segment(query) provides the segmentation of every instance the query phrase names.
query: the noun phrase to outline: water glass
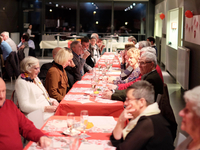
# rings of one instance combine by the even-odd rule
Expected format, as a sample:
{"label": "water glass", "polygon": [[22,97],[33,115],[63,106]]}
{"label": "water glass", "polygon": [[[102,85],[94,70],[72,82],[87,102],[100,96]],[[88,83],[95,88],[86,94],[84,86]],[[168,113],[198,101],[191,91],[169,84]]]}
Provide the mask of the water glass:
{"label": "water glass", "polygon": [[69,129],[71,135],[72,133],[72,131],[75,119],[75,116],[73,112],[69,112],[71,113],[67,113],[67,126]]}

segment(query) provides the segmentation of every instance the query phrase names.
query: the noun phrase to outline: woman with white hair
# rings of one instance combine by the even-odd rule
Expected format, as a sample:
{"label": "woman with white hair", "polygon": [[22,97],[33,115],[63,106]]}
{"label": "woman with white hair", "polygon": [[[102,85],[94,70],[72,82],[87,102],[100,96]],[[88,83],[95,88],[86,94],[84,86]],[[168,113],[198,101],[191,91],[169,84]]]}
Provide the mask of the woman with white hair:
{"label": "woman with white hair", "polygon": [[40,80],[37,76],[40,71],[39,61],[38,59],[34,57],[28,56],[22,60],[21,65],[20,63],[21,74],[16,81],[15,85],[15,89],[20,109],[25,115],[30,113],[40,108],[43,112],[43,116],[44,120],[46,120],[53,115],[59,103],[54,99],[49,97],[49,96],[46,90]]}
{"label": "woman with white hair", "polygon": [[138,49],[140,49],[140,50],[144,47],[151,46],[151,43],[148,41],[141,41],[139,42],[138,43]]}
{"label": "woman with white hair", "polygon": [[68,79],[65,69],[68,65],[72,63],[72,61],[73,55],[71,50],[70,49],[62,48],[57,53],[54,58],[53,66],[49,69],[46,76],[45,87],[47,90],[50,96],[56,99],[60,102],[63,99],[67,92],[67,88],[69,88]]}
{"label": "woman with white hair", "polygon": [[182,118],[181,129],[189,134],[189,137],[179,145],[176,149],[177,150],[199,150],[200,148],[200,86],[194,88],[193,89],[186,92],[185,91],[184,97],[186,104],[185,108],[180,111],[179,114]]}

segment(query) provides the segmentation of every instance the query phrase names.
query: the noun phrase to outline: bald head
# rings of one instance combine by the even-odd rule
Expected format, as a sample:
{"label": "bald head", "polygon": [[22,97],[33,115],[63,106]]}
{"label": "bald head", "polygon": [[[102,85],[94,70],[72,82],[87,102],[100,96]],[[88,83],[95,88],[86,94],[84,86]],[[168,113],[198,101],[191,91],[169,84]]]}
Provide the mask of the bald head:
{"label": "bald head", "polygon": [[53,59],[57,53],[61,48],[62,47],[57,47],[53,49],[52,53]]}
{"label": "bald head", "polygon": [[6,86],[4,81],[1,77],[0,79],[0,107],[2,107],[5,101],[6,97]]}

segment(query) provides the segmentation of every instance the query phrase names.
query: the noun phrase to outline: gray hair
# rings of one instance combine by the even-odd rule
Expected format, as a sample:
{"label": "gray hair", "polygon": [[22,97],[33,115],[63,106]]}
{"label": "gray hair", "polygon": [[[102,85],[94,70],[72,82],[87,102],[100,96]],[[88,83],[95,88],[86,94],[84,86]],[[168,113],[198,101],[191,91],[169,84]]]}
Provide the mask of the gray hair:
{"label": "gray hair", "polygon": [[154,99],[155,95],[153,94],[155,94],[154,87],[148,82],[144,80],[140,80],[142,81],[138,81],[134,83],[130,86],[127,88],[127,92],[132,89],[134,89],[133,93],[132,91],[132,96],[133,96],[137,99],[144,98],[146,100],[147,104],[148,105],[153,104],[155,100]]}
{"label": "gray hair", "polygon": [[144,57],[146,58],[146,61],[152,61],[154,63],[154,67],[158,66],[157,65],[157,60],[156,55],[150,52],[146,52],[142,54],[141,57],[141,58]]}
{"label": "gray hair", "polygon": [[9,37],[9,32],[5,31],[0,34],[2,34]]}
{"label": "gray hair", "polygon": [[133,42],[133,40],[136,44],[137,42],[137,41],[135,37],[133,36],[131,36],[127,39],[130,40]]}
{"label": "gray hair", "polygon": [[72,51],[68,48],[64,48],[60,49],[57,53],[54,58],[54,61],[58,64],[63,66],[68,60],[73,58],[73,56]]}
{"label": "gray hair", "polygon": [[144,47],[140,50],[141,54],[143,52],[148,52],[152,53],[156,55],[156,51],[155,48],[148,46],[149,47]]}
{"label": "gray hair", "polygon": [[80,41],[73,41],[70,45],[70,47],[71,49],[75,47],[79,42]]}
{"label": "gray hair", "polygon": [[20,64],[20,68],[21,72],[26,73],[31,73],[31,68],[39,63],[39,60],[36,58],[31,56],[27,56],[29,57],[26,57],[22,60]]}
{"label": "gray hair", "polygon": [[198,117],[200,117],[200,86],[198,86],[194,88],[185,92],[184,94],[184,98],[186,102],[188,102],[192,103],[192,108],[195,112]]}
{"label": "gray hair", "polygon": [[96,37],[97,40],[99,38],[99,35],[96,33],[94,33],[91,35],[91,39],[92,37]]}
{"label": "gray hair", "polygon": [[144,47],[151,46],[151,43],[148,41],[141,41],[137,44],[139,44],[139,47],[143,48]]}

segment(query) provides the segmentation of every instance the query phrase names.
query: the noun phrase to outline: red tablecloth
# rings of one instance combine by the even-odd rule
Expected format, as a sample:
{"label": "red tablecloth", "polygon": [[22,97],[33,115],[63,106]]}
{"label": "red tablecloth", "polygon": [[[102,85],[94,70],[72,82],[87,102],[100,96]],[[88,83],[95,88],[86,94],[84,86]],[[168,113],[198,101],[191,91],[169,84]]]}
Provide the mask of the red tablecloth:
{"label": "red tablecloth", "polygon": [[[81,110],[88,110],[90,116],[110,116],[117,117],[120,115],[124,108],[123,106],[123,102],[109,103],[103,103],[97,102],[93,100],[93,103],[87,103],[83,104],[75,101],[67,101],[63,99],[60,103],[55,114],[56,115],[64,116],[67,115],[68,112],[74,112],[76,116],[79,116]],[[86,88],[90,88],[91,86],[91,84],[78,84],[78,82],[76,82],[73,86],[72,88],[79,87]],[[78,93],[73,92],[73,93],[69,91],[67,94],[71,94],[75,95],[80,94],[85,94],[83,93],[76,92]],[[104,55],[114,55],[111,53],[104,53]],[[119,67],[121,65],[118,65],[118,69]],[[119,62],[118,58],[114,58],[117,59]],[[88,74],[87,74],[85,75],[90,75]],[[92,100],[91,98],[90,100]],[[101,58],[100,59],[101,61]]]}
{"label": "red tablecloth", "polygon": [[[55,137],[65,137],[65,135],[62,135],[61,132],[49,132],[49,133],[43,130],[47,123],[47,122],[55,119],[58,120],[66,120],[66,116],[53,116],[49,118],[46,123],[45,123],[41,129],[43,133],[44,132],[47,136],[52,137],[52,136]],[[112,133],[90,133],[86,131],[86,134],[91,136],[86,139],[89,140],[94,139],[99,140],[109,140],[109,138],[111,134]],[[31,146],[33,142],[32,141],[28,143],[24,149],[25,150],[26,150]],[[75,118],[76,120],[80,120],[78,119],[81,117],[77,116]],[[115,118],[116,122],[118,118]],[[80,146],[80,143],[79,144]]]}

